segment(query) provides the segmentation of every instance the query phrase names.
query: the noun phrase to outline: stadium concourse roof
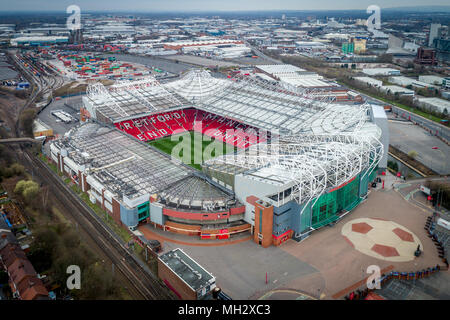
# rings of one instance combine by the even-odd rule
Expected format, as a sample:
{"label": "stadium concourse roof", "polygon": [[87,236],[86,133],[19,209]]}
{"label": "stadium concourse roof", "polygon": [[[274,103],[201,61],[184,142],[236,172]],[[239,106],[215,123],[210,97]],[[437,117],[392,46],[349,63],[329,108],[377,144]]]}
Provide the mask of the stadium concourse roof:
{"label": "stadium concourse roof", "polygon": [[123,133],[118,130],[95,123],[85,123],[69,131],[64,138],[53,142],[54,147],[67,152],[67,156],[79,166],[88,175],[104,186],[106,190],[119,197],[124,196],[131,199],[147,194],[158,194],[168,198],[173,203],[175,198],[186,207],[195,207],[200,210],[208,210],[213,207],[224,207],[230,199],[229,195],[200,177],[194,175],[193,170],[186,166],[172,162],[167,156]]}
{"label": "stadium concourse roof", "polygon": [[83,99],[87,99],[94,109],[106,118],[114,122],[123,118],[141,115],[148,114],[154,111],[164,110],[189,103],[185,99],[177,94],[168,92],[156,79],[149,77],[142,80],[132,81],[120,81],[111,86],[107,89],[99,82],[89,85],[87,89],[87,96]]}
{"label": "stadium concourse roof", "polygon": [[268,84],[249,77],[243,77],[236,80],[214,78],[206,70],[191,70],[180,79],[169,83],[161,84],[153,78],[135,81],[123,81],[106,89],[100,82],[89,86],[87,98],[97,111],[113,122],[134,117],[146,115],[159,111],[193,106],[203,110],[240,121],[252,126],[275,133],[286,134],[309,133],[322,133],[339,132],[351,126],[357,126],[365,116],[367,106],[343,105],[332,104],[327,100],[320,101],[312,98],[311,92],[288,85]]}

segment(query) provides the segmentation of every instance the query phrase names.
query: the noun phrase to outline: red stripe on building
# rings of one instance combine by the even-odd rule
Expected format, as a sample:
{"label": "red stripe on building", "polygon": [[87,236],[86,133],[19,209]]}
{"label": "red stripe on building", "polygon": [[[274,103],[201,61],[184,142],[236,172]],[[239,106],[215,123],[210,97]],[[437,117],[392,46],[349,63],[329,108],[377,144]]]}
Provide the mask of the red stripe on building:
{"label": "red stripe on building", "polygon": [[354,180],[355,180],[356,176],[354,177],[348,181],[342,184],[341,185],[330,190],[329,193],[330,193],[339,189],[350,183]]}
{"label": "red stripe on building", "polygon": [[284,233],[278,236],[276,236],[272,234],[272,235],[274,239],[278,239],[283,237],[287,235],[291,230],[289,230]]}

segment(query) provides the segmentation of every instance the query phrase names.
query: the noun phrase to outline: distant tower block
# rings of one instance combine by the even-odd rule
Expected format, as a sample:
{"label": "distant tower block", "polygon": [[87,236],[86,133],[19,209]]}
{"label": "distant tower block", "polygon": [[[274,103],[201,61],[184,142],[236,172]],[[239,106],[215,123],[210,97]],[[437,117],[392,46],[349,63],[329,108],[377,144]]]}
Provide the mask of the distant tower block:
{"label": "distant tower block", "polygon": [[71,30],[70,33],[70,43],[73,44],[77,44],[82,43],[83,40],[82,33],[81,29],[76,29],[78,30]]}
{"label": "distant tower block", "polygon": [[282,14],[282,20],[286,20],[286,15],[284,14]]}

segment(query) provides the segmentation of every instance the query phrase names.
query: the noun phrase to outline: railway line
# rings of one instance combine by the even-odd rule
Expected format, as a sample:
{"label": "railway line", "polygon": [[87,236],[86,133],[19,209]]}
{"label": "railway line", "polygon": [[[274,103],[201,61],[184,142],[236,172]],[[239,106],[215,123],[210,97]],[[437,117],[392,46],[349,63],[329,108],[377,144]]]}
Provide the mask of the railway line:
{"label": "railway line", "polygon": [[[152,274],[145,265],[134,257],[127,249],[119,238],[100,219],[88,206],[84,204],[72,190],[66,186],[64,182],[45,164],[35,157],[27,150],[22,145],[15,150],[23,155],[22,162],[40,181],[49,186],[53,196],[57,198],[60,206],[64,207],[64,212],[68,214],[86,234],[88,242],[96,245],[103,256],[112,262],[115,268],[120,274],[123,281],[134,298],[151,300],[162,299],[177,299],[166,286],[160,282],[156,275]],[[37,75],[25,66],[24,60],[32,71],[36,66],[31,62],[13,52],[10,56],[25,77],[32,85],[32,91],[27,101],[19,110],[19,115],[33,104],[39,94],[50,94],[52,90],[64,84],[64,78],[43,72]],[[21,136],[18,117],[16,121],[16,129],[14,133],[16,138]],[[22,140],[24,139],[6,139],[10,140]],[[23,141],[11,141],[14,143]]]}
{"label": "railway line", "polygon": [[34,174],[39,177],[42,181],[49,185],[55,195],[65,206],[79,226],[85,230],[92,240],[96,242],[106,255],[114,264],[118,271],[122,273],[129,281],[135,291],[141,295],[143,299],[153,300],[162,299],[170,300],[175,299],[167,287],[160,283],[158,278],[145,268],[124,246],[108,227],[104,225],[92,210],[79,200],[72,190],[69,189],[60,178],[55,175],[47,166],[38,159],[34,158],[28,151],[24,151],[24,161],[34,169]]}
{"label": "railway line", "polygon": [[175,299],[166,287],[161,284],[156,276],[148,272],[124,246],[121,242],[112,232],[109,228],[102,223],[95,213],[77,198],[69,188],[43,163],[25,151],[24,156],[29,165],[36,169],[34,173],[51,186],[55,195],[66,205],[66,207],[80,227],[86,230],[93,240],[96,241],[120,272],[124,274],[130,281],[136,291],[140,293],[144,299],[154,300],[155,299]]}
{"label": "railway line", "polygon": [[[20,108],[19,113],[20,114],[34,103],[39,94],[46,95],[51,95],[53,90],[58,88],[64,84],[64,79],[56,74],[42,63],[40,66],[35,66],[35,62],[24,56],[20,55],[16,52],[10,52],[10,56],[17,67],[32,86],[32,91],[29,98],[25,104]],[[16,131],[15,133],[16,137],[20,137],[20,132],[19,125],[20,117],[18,117],[15,124]]]}

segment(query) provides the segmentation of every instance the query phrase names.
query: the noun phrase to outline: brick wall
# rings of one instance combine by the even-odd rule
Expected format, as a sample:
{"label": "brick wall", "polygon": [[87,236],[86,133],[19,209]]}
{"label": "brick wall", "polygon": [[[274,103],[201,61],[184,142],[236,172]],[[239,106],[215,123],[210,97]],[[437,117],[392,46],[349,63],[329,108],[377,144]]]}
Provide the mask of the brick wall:
{"label": "brick wall", "polygon": [[[273,206],[268,206],[268,207],[261,205],[258,201],[255,204],[255,221],[254,238],[254,242],[259,243],[264,247],[268,247],[272,244],[273,220]],[[260,210],[262,210],[262,219],[260,219]]]}
{"label": "brick wall", "polygon": [[158,274],[159,278],[163,280],[170,289],[178,296],[183,300],[197,300],[197,293],[190,288],[187,284],[174,273],[158,258]]}

